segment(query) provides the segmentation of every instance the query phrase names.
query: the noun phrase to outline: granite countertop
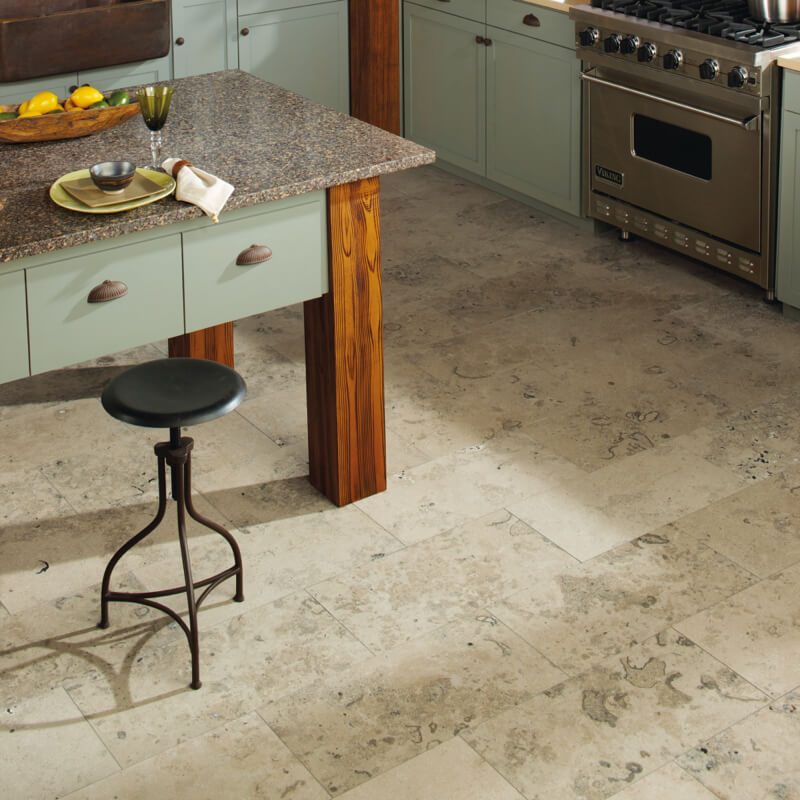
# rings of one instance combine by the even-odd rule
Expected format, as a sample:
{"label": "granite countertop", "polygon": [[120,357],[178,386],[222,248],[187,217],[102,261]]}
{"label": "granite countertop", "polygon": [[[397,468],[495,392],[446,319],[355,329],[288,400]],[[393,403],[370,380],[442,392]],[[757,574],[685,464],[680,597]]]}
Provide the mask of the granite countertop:
{"label": "granite countertop", "polygon": [[[231,183],[236,188],[221,215],[228,211],[434,162],[433,151],[301,97],[244,72],[231,70],[165,82],[175,89],[163,138],[163,157],[181,157]],[[49,198],[49,186],[64,174],[105,160],[129,160],[140,166],[150,163],[149,133],[139,116],[111,130],[76,139],[28,144],[0,144],[0,263],[204,216],[197,207],[169,198],[118,214],[85,214],[62,209]]]}

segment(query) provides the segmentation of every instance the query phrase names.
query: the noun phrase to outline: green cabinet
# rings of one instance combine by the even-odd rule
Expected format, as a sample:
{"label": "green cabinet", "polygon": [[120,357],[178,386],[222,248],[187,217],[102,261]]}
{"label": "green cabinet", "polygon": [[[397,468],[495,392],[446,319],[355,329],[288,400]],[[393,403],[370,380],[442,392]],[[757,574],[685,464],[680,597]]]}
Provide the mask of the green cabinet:
{"label": "green cabinet", "polygon": [[775,281],[777,299],[784,303],[784,311],[800,308],[800,74],[784,69],[783,104],[781,124],[778,213]]}
{"label": "green cabinet", "polygon": [[[277,4],[272,0],[251,0],[247,3],[240,3],[238,20],[239,34],[239,65],[241,69],[344,113],[349,113],[349,81],[348,6],[346,0],[339,0],[313,4],[284,2],[293,7],[269,10]],[[260,13],[241,14],[243,8],[249,11],[264,8]]]}
{"label": "green cabinet", "polygon": [[223,70],[238,68],[237,0],[172,0],[172,60],[173,76],[177,78]]}
{"label": "green cabinet", "polygon": [[26,296],[24,274],[20,271],[0,276],[0,382],[14,380],[29,375],[27,336]]}
{"label": "green cabinet", "polygon": [[579,216],[581,147],[580,64],[574,53],[572,26],[566,14],[515,0],[459,0],[441,11],[432,0],[407,1],[404,5],[404,56],[405,136],[437,151],[437,158],[551,207]]}

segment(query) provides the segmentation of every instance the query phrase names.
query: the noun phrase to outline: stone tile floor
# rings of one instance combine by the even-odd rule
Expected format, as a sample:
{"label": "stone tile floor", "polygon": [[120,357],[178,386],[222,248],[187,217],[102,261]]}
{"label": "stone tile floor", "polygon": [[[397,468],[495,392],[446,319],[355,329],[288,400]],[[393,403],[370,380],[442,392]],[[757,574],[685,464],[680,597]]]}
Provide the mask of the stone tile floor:
{"label": "stone tile floor", "polygon": [[[180,629],[146,608],[113,606],[111,629],[98,631],[98,581],[108,555],[153,513],[155,432],[125,426],[103,413],[97,398],[103,383],[124,365],[162,355],[164,342],[0,387],[0,715],[0,797],[15,800],[43,798],[260,798],[376,800],[615,800],[800,798],[800,429],[797,425],[800,327],[763,300],[761,290],[646,243],[590,235],[432,167],[382,180],[389,490],[337,510],[306,483],[302,313],[297,306],[241,321],[236,326],[236,363],[249,384],[248,400],[234,413],[194,430],[197,506],[236,532],[246,559],[246,602],[233,605],[228,587],[218,588],[201,614],[203,689],[190,691],[188,649]],[[177,547],[168,528],[123,561],[123,585],[156,587],[177,579]],[[193,528],[194,562],[214,571],[224,556],[218,541]]]}

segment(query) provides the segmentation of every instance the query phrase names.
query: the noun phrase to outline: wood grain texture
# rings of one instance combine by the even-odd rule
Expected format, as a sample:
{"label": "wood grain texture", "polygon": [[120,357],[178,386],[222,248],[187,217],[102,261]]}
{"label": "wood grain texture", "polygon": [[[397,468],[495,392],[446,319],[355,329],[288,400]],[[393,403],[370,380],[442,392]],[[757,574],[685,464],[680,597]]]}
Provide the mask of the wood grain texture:
{"label": "wood grain texture", "polygon": [[378,127],[399,135],[401,131],[400,78],[400,28],[399,3],[395,0],[350,0],[349,8],[350,22],[350,95],[351,115]]}
{"label": "wood grain texture", "polygon": [[233,322],[228,322],[168,339],[168,353],[170,357],[192,357],[213,360],[234,368]]}
{"label": "wood grain texture", "polygon": [[[116,126],[139,115],[141,106],[136,102],[125,105],[101,109],[87,109],[79,111],[0,121],[0,142],[9,143],[27,143],[75,138],[91,135]],[[17,111],[19,104],[0,105],[0,111]]]}
{"label": "wood grain texture", "polygon": [[329,293],[304,303],[310,482],[339,506],[384,490],[386,486],[386,457],[384,413],[382,314],[378,178],[372,178],[328,189]]}

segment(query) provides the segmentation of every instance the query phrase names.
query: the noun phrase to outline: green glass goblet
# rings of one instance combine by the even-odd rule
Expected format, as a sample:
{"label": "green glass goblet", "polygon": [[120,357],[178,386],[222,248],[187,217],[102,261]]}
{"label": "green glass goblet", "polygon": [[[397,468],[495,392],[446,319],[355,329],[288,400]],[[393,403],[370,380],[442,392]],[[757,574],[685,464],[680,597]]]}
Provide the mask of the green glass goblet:
{"label": "green glass goblet", "polygon": [[171,99],[173,92],[173,88],[162,86],[147,86],[137,90],[137,94],[143,119],[150,132],[150,141],[152,164],[150,168],[154,170],[160,170],[162,138],[161,131],[166,122]]}

